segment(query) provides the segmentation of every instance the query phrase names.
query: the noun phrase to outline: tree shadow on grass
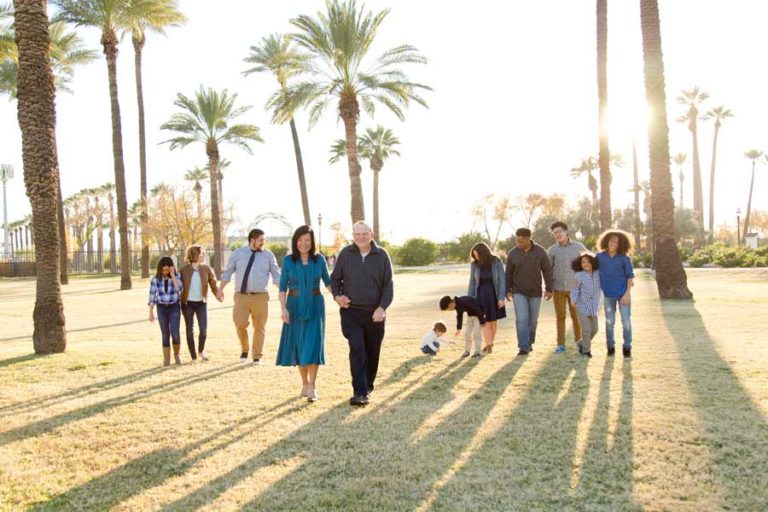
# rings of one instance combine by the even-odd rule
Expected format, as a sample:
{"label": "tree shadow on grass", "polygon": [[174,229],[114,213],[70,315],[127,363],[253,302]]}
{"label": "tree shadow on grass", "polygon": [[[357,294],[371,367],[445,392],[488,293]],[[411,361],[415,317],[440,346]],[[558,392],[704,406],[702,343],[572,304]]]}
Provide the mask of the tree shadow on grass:
{"label": "tree shadow on grass", "polygon": [[[664,319],[668,330],[675,341],[699,421],[703,429],[704,441],[711,454],[712,473],[720,486],[720,492],[730,510],[764,510],[768,499],[768,423],[741,384],[728,363],[719,355],[700,314],[692,302],[682,301],[662,301],[661,305]],[[682,319],[694,325],[686,331],[684,341],[677,322]]]}
{"label": "tree shadow on grass", "polygon": [[0,368],[6,367],[44,357],[48,357],[48,355],[28,354],[26,355],[18,356],[6,359],[0,360]]}
{"label": "tree shadow on grass", "polygon": [[[390,467],[382,467],[382,462],[398,457],[397,469],[406,465],[412,450],[406,446],[409,437],[421,423],[453,398],[452,387],[478,365],[457,360],[434,374],[423,384],[395,402],[399,389],[390,395],[386,386],[377,389],[374,400],[367,410],[356,410],[344,402],[334,407],[298,430],[187,495],[165,506],[163,511],[178,511],[194,509],[209,505],[226,492],[261,469],[298,457],[304,460],[303,464],[288,476],[277,482],[260,498],[246,505],[245,509],[257,507],[272,510],[298,510],[308,507],[313,510],[342,509],[346,507],[359,508],[358,498],[366,496],[365,510],[381,509],[375,501],[383,496],[367,492],[368,485],[385,486],[395,476]],[[399,483],[393,483],[386,489],[387,499],[402,492]],[[404,375],[396,371],[392,375]],[[385,489],[375,489],[384,493]]]}
{"label": "tree shadow on grass", "polygon": [[[177,449],[165,448],[155,450],[128,462],[104,474],[53,498],[49,501],[34,504],[31,510],[38,512],[69,510],[107,510],[134,496],[154,487],[160,486],[169,479],[182,475],[198,462],[207,458],[239,441],[244,437],[266,427],[275,420],[297,412],[304,404],[296,405],[296,399],[290,399],[279,404],[266,411],[244,418],[225,428]],[[241,432],[239,428],[255,421]],[[281,410],[292,403],[295,406]]]}
{"label": "tree shadow on grass", "polygon": [[280,443],[260,457],[264,460],[289,457],[303,451],[310,454],[305,463],[244,506],[243,510],[298,510],[307,504],[310,497],[312,508],[323,510],[358,510],[375,511],[412,510],[418,506],[435,482],[451,468],[457,458],[472,442],[479,428],[493,409],[523,363],[519,358],[499,368],[473,393],[465,397],[457,408],[449,405],[456,398],[453,389],[475,364],[468,362],[455,371],[444,376],[436,376],[379,414],[375,412],[353,421],[312,432],[308,430],[298,432],[284,443]]}
{"label": "tree shadow on grass", "polygon": [[90,384],[55,394],[22,401],[0,407],[0,416],[30,411],[52,406],[70,400],[80,398],[84,395],[107,391],[127,384],[136,382],[167,370],[166,368],[156,366],[151,368],[128,374],[118,377]]}
{"label": "tree shadow on grass", "polygon": [[578,431],[578,426],[590,384],[586,372],[587,361],[567,355],[552,355],[548,357],[531,383],[521,390],[526,394],[508,411],[500,411],[495,431],[488,432],[488,437],[470,456],[442,487],[434,490],[436,495],[429,505],[428,510],[572,510],[576,502],[571,489],[572,462]]}
{"label": "tree shadow on grass", "polygon": [[0,432],[0,447],[10,443],[52,432],[56,429],[69,423],[87,418],[117,407],[132,403],[151,396],[212,379],[227,374],[244,369],[243,365],[235,364],[209,370],[202,373],[158,384],[117,397],[105,400],[54,416],[45,418],[4,432]]}

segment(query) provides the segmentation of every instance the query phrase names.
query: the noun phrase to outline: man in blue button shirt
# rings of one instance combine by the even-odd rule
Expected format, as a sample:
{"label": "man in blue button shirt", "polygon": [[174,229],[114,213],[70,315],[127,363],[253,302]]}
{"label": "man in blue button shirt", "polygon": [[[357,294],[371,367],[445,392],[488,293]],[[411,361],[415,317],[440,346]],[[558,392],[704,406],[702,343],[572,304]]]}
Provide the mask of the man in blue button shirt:
{"label": "man in blue button shirt", "polygon": [[248,236],[248,246],[237,248],[231,255],[223,272],[219,288],[219,300],[223,300],[223,291],[235,273],[235,287],[233,317],[241,347],[241,362],[247,362],[249,347],[248,331],[249,317],[254,327],[252,346],[253,366],[261,366],[262,354],[265,336],[265,327],[268,315],[268,283],[270,275],[275,286],[279,285],[280,273],[274,254],[265,248],[265,233],[259,229],[252,229]]}

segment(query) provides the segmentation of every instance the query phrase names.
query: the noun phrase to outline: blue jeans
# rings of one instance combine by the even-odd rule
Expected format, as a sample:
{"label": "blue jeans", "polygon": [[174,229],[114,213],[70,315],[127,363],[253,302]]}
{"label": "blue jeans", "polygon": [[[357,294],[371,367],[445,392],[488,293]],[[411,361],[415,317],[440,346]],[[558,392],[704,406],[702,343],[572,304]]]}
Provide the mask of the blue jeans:
{"label": "blue jeans", "polygon": [[604,309],[606,317],[605,324],[606,337],[607,347],[612,349],[615,345],[614,330],[617,306],[620,314],[623,331],[623,348],[627,349],[631,349],[632,341],[631,312],[631,303],[627,305],[623,305],[619,304],[620,298],[616,298],[604,297]]}
{"label": "blue jeans", "polygon": [[170,305],[157,304],[157,318],[162,334],[162,347],[170,347],[170,342],[172,338],[174,345],[180,345],[180,306],[178,302]]}
{"label": "blue jeans", "polygon": [[[187,301],[187,303],[182,305],[181,308],[185,323],[186,339],[191,358],[194,360],[197,358],[197,352],[204,352],[205,344],[207,337],[207,306],[206,302],[199,301]],[[194,335],[194,318],[196,315],[199,326],[199,339],[197,351],[195,350]]]}
{"label": "blue jeans", "polygon": [[529,297],[522,294],[513,294],[513,303],[515,314],[515,318],[518,347],[521,350],[530,351],[532,345],[535,341],[540,307],[541,303],[541,297]]}

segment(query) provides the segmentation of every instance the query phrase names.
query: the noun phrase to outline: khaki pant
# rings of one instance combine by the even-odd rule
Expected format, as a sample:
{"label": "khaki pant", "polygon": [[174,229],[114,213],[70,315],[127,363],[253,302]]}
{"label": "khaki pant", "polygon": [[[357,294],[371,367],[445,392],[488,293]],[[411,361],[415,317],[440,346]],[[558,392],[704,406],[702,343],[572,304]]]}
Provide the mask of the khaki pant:
{"label": "khaki pant", "polygon": [[268,315],[268,309],[269,293],[245,294],[237,292],[234,296],[233,319],[241,345],[242,353],[249,353],[249,342],[247,329],[249,325],[249,317],[254,326],[252,345],[252,355],[253,359],[261,359],[263,355],[262,353],[265,337],[265,327]]}
{"label": "khaki pant", "polygon": [[477,317],[467,316],[464,325],[464,341],[465,339],[464,351],[469,353],[474,338],[475,353],[481,353],[482,336],[481,327]]}
{"label": "khaki pant", "polygon": [[554,291],[553,298],[556,315],[557,333],[557,344],[561,346],[565,345],[566,319],[566,305],[569,311],[573,326],[574,340],[577,341],[582,338],[581,327],[579,321],[579,316],[574,304],[571,303],[570,295],[570,291]]}

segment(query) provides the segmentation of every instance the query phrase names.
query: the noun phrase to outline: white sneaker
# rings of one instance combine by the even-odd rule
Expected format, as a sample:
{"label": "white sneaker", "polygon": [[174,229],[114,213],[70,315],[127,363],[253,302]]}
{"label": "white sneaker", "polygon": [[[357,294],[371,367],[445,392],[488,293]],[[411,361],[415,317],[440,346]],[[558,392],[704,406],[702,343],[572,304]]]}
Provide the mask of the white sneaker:
{"label": "white sneaker", "polygon": [[259,359],[255,359],[253,362],[253,366],[255,367],[262,366],[262,361]]}
{"label": "white sneaker", "polygon": [[201,360],[204,361],[209,361],[209,357],[203,352],[200,352],[199,355]]}
{"label": "white sneaker", "polygon": [[318,400],[319,398],[317,394],[315,389],[314,389],[308,394],[308,398],[307,396],[309,402],[314,402]]}

